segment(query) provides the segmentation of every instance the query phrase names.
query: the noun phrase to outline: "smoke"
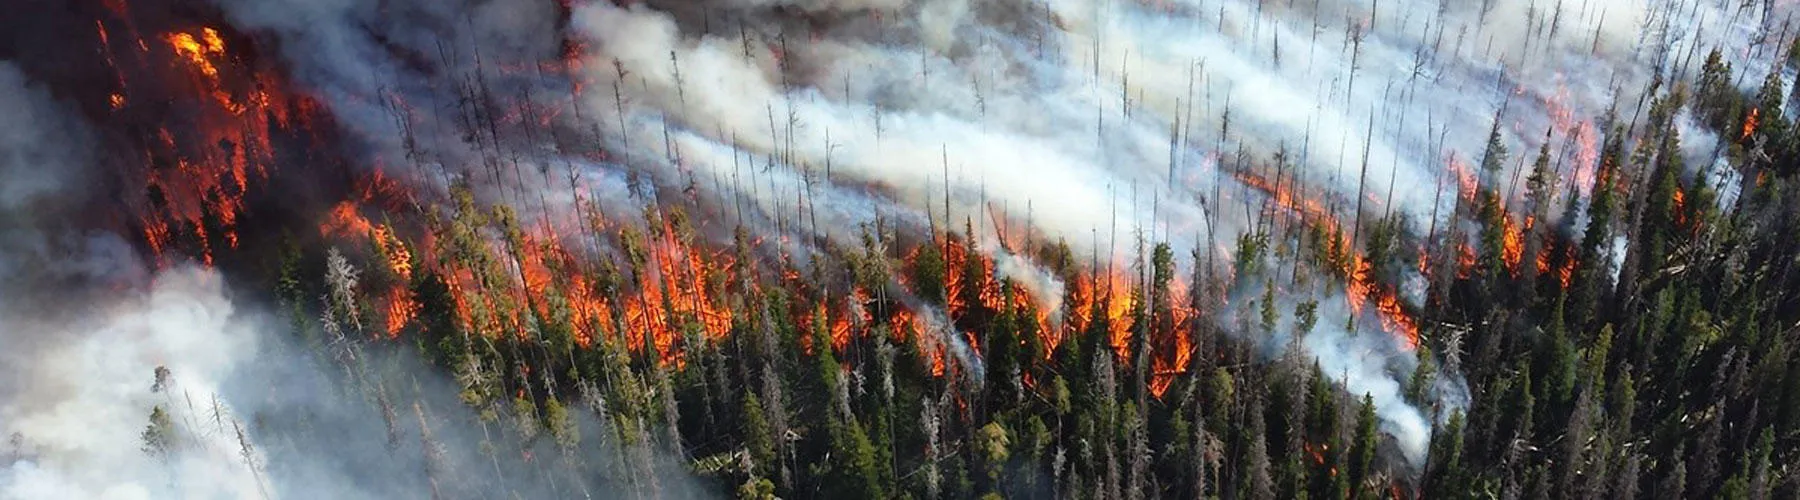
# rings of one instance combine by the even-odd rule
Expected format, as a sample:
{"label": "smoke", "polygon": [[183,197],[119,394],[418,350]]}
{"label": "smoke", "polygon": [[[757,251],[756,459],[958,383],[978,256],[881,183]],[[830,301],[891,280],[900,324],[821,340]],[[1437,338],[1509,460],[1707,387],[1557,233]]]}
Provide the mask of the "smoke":
{"label": "smoke", "polygon": [[1056,276],[1045,269],[1030,262],[1027,258],[1016,255],[1003,249],[990,249],[986,250],[994,256],[995,274],[998,278],[1011,280],[1028,290],[1031,297],[1042,297],[1041,311],[1050,317],[1060,318],[1063,312],[1063,299],[1065,295],[1065,284]]}
{"label": "smoke", "polygon": [[1392,338],[1379,332],[1346,330],[1344,320],[1352,316],[1339,301],[1320,302],[1320,321],[1313,331],[1300,340],[1305,352],[1315,359],[1322,374],[1340,384],[1352,395],[1368,395],[1374,404],[1381,430],[1394,438],[1405,459],[1412,464],[1424,464],[1435,419],[1448,417],[1451,411],[1466,409],[1468,402],[1466,383],[1460,373],[1442,372],[1427,394],[1432,407],[1420,408],[1408,403],[1405,397],[1405,375],[1410,374],[1419,361],[1409,356],[1394,356]]}
{"label": "smoke", "polygon": [[54,212],[81,203],[82,199],[70,199],[61,192],[67,186],[81,183],[86,169],[74,168],[90,160],[84,150],[73,145],[85,143],[89,132],[79,123],[64,116],[61,109],[52,103],[47,89],[32,82],[9,61],[0,61],[0,110],[8,119],[0,124],[0,173],[7,181],[0,184],[0,212],[7,216],[0,227],[12,231],[28,229],[44,211]]}
{"label": "smoke", "polygon": [[[159,274],[144,292],[111,299],[95,297],[83,319],[48,323],[11,310],[0,320],[7,324],[7,380],[18,383],[0,393],[0,431],[19,438],[13,461],[0,476],[0,498],[78,497],[83,498],[247,497],[257,496],[258,479],[240,460],[237,436],[205,419],[220,385],[254,346],[255,337],[248,324],[236,320],[216,274],[188,269]],[[139,449],[151,407],[161,407],[178,418],[174,449],[164,458]],[[176,382],[159,392],[152,391],[154,369],[161,365],[178,374]],[[116,279],[113,275],[89,278]]]}

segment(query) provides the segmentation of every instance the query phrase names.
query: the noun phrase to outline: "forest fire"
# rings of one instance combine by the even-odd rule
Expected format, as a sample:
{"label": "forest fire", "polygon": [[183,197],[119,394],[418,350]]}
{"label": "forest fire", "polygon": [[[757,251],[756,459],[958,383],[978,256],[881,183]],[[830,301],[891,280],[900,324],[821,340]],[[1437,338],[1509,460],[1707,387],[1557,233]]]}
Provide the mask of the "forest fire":
{"label": "forest fire", "polygon": [[334,206],[319,227],[321,237],[366,238],[373,248],[377,262],[392,277],[386,291],[382,294],[385,332],[389,339],[397,338],[408,324],[415,319],[422,306],[413,297],[409,285],[412,280],[415,262],[413,253],[392,227],[374,224],[363,216],[361,206],[347,199]]}
{"label": "forest fire", "polygon": [[1274,207],[1298,213],[1310,223],[1333,227],[1338,226],[1335,215],[1322,203],[1316,199],[1302,197],[1295,194],[1293,181],[1281,182],[1280,178],[1274,182],[1249,171],[1241,171],[1234,174],[1238,181],[1265,194]]}
{"label": "forest fire", "polygon": [[[1601,428],[1634,450],[1687,450],[1689,462],[1743,468],[1690,475],[1689,492],[1792,479],[1772,463],[1791,454],[1776,423],[1734,424],[1768,389],[1753,380],[1690,416],[1644,415],[1690,432],[1643,433],[1600,406],[1561,426],[1591,375],[1619,375],[1668,401],[1669,374],[1760,373],[1755,347],[1794,322],[1794,311],[1758,297],[1795,258],[1749,224],[1738,235],[1696,230],[1714,220],[1765,220],[1792,202],[1792,125],[1756,110],[1746,78],[1711,60],[1700,76],[1619,66],[1691,60],[1708,45],[1765,44],[1766,21],[1709,3],[1608,14],[1509,4],[1495,12],[1546,21],[1521,48],[1482,11],[1357,4],[1324,13],[1231,0],[1209,11],[1160,0],[1106,6],[1098,19],[1080,2],[946,13],[909,5],[557,1],[541,5],[384,0],[379,6],[248,1],[76,0],[69,6],[24,5],[50,22],[14,30],[22,48],[0,51],[0,85],[17,69],[26,111],[60,110],[81,160],[116,177],[67,197],[111,211],[52,219],[85,232],[121,231],[149,289],[203,307],[273,299],[270,345],[302,347],[171,362],[189,388],[241,392],[206,378],[264,358],[297,390],[231,401],[230,414],[259,417],[249,438],[205,431],[193,409],[136,396],[109,403],[151,413],[147,444],[164,411],[184,447],[132,460],[151,479],[157,462],[241,455],[256,487],[294,488],[292,474],[368,463],[342,489],[524,498],[583,496],[689,497],[732,488],[761,497],[1171,496],[1441,497],[1475,486],[1631,470],[1631,454],[1506,453],[1514,413],[1555,417],[1528,422],[1539,442]],[[1663,154],[1701,155],[1691,138],[1735,135],[1764,149],[1725,147],[1694,169],[1662,169]],[[1604,349],[1606,327],[1644,330],[1643,311],[1657,313],[1669,341]],[[1701,15],[1706,33],[1638,50],[1622,30],[1680,26]],[[1650,484],[1669,464],[1651,460],[1638,481],[1586,480],[1602,490]],[[1641,362],[1646,348],[1696,346],[1696,355]],[[344,450],[316,434],[339,431],[365,445]],[[1719,315],[1719,302],[1776,305]],[[1565,307],[1564,329],[1532,332]],[[418,423],[395,414],[411,402]]]}

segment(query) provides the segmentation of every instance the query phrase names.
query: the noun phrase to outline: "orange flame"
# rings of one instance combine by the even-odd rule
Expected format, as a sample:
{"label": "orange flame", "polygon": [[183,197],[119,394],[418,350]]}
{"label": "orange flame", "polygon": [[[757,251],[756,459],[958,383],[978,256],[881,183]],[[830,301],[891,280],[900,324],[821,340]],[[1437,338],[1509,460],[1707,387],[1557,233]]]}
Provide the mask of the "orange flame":
{"label": "orange flame", "polygon": [[1677,227],[1681,227],[1685,228],[1689,225],[1685,194],[1682,190],[1677,189],[1673,191],[1672,200],[1672,214]]}
{"label": "orange flame", "polygon": [[1579,260],[1575,253],[1574,248],[1571,247],[1566,250],[1566,257],[1562,267],[1558,271],[1558,276],[1562,289],[1568,289],[1571,283],[1574,271],[1578,264]]}
{"label": "orange flame", "polygon": [[[214,28],[169,32],[161,37],[171,50],[157,53],[139,39],[137,44],[144,54],[162,54],[173,58],[167,62],[150,57],[135,59],[137,65],[127,69],[117,66],[105,21],[96,22],[102,52],[118,80],[118,87],[107,96],[107,105],[127,120],[138,114],[131,109],[126,74],[145,79],[161,77],[178,86],[186,82],[196,95],[186,120],[166,122],[142,143],[141,180],[144,194],[140,218],[146,241],[159,265],[164,263],[163,253],[178,241],[179,250],[196,255],[209,265],[216,250],[238,246],[237,227],[253,180],[262,180],[275,154],[269,139],[272,128],[287,127],[284,84],[271,73],[249,69],[229,56],[224,36]],[[114,12],[127,16],[122,1]],[[274,124],[264,117],[278,117]],[[194,235],[192,240],[180,236]]]}
{"label": "orange flame", "polygon": [[1470,276],[1477,263],[1477,257],[1473,248],[1465,242],[1459,242],[1457,246],[1458,269],[1457,273],[1459,278],[1466,279]]}
{"label": "orange flame", "polygon": [[[1365,312],[1365,306],[1371,302],[1376,304],[1375,312],[1384,330],[1400,339],[1404,347],[1410,350],[1416,347],[1418,340],[1418,328],[1415,320],[1406,313],[1393,289],[1378,282],[1373,272],[1372,265],[1356,246],[1338,218],[1318,201],[1296,197],[1290,187],[1292,183],[1274,183],[1253,174],[1241,172],[1235,176],[1246,185],[1266,193],[1277,208],[1302,213],[1307,223],[1323,229],[1331,268],[1344,277],[1346,285],[1346,301],[1354,314],[1360,315]],[[1466,197],[1474,197],[1475,178],[1455,157],[1451,157],[1450,167],[1458,174],[1463,185]],[[1421,248],[1420,267],[1424,267],[1427,260],[1425,250]]]}
{"label": "orange flame", "polygon": [[1760,110],[1753,107],[1747,115],[1743,125],[1741,135],[1739,140],[1742,141],[1748,140],[1754,133],[1759,125],[1759,118]]}
{"label": "orange flame", "polygon": [[168,34],[165,38],[176,52],[209,78],[218,77],[218,70],[208,58],[223,54],[224,50],[223,44],[216,31],[210,28],[205,28],[203,33],[204,41],[188,33],[176,33]]}
{"label": "orange flame", "polygon": [[1546,275],[1550,273],[1551,269],[1551,252],[1546,248],[1538,251],[1536,256],[1535,263],[1536,271],[1538,275]]}
{"label": "orange flame", "polygon": [[[993,264],[986,256],[969,252],[962,243],[953,243],[945,246],[946,289],[946,307],[954,317],[959,317],[968,312],[969,305],[963,296],[965,287],[974,287],[976,301],[988,311],[999,311],[1004,304],[998,285],[992,274]],[[975,258],[975,263],[979,268],[979,276],[967,276],[970,260]]]}
{"label": "orange flame", "polygon": [[1522,260],[1524,248],[1524,235],[1519,225],[1514,222],[1512,218],[1503,213],[1501,218],[1502,222],[1502,260],[1513,276],[1517,276],[1519,272],[1519,266]]}
{"label": "orange flame", "polygon": [[1108,285],[1104,299],[1104,310],[1108,323],[1108,341],[1122,363],[1130,363],[1133,319],[1130,313],[1136,305],[1127,277],[1116,271],[1107,275]]}
{"label": "orange flame", "polygon": [[417,314],[421,307],[411,296],[410,292],[404,286],[396,286],[390,290],[387,299],[388,303],[387,310],[386,332],[390,339],[398,337],[403,329]]}
{"label": "orange flame", "polygon": [[1190,333],[1193,328],[1191,323],[1198,315],[1189,299],[1189,284],[1184,277],[1177,276],[1171,279],[1166,296],[1168,317],[1158,318],[1152,323],[1151,340],[1153,376],[1149,383],[1152,394],[1160,399],[1176,379],[1176,375],[1186,373],[1193,349]]}
{"label": "orange flame", "polygon": [[1466,164],[1457,156],[1453,154],[1449,157],[1448,165],[1453,175],[1455,175],[1459,186],[1459,195],[1465,202],[1472,203],[1476,198],[1478,188],[1478,180],[1472,168]]}

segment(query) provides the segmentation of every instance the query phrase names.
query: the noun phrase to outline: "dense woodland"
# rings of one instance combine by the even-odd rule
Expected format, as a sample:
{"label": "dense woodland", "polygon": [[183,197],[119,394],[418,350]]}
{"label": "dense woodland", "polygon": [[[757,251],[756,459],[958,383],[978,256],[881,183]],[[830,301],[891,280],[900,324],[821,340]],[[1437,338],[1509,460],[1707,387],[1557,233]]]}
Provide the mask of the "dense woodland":
{"label": "dense woodland", "polygon": [[[258,263],[295,339],[311,349],[344,398],[387,422],[389,454],[420,464],[418,487],[444,499],[546,487],[559,496],[606,495],[634,498],[712,493],[745,498],[1794,498],[1800,492],[1800,267],[1800,130],[1783,106],[1800,88],[1771,73],[1755,95],[1739,94],[1734,70],[1714,51],[1694,81],[1657,81],[1642,111],[1602,121],[1596,165],[1567,166],[1503,140],[1498,120],[1471,185],[1444,226],[1420,235],[1399,215],[1366,214],[1342,221],[1268,200],[1250,232],[1208,237],[1236,243],[1231,262],[1133,234],[1135,255],[1083,256],[1068,242],[1026,235],[1010,241],[1069,284],[1060,317],[1048,317],[1023,284],[1001,278],[973,244],[977,216],[939,212],[925,231],[875,223],[856,241],[817,241],[822,251],[801,260],[737,224],[718,207],[649,200],[644,221],[583,210],[579,233],[550,237],[504,204],[484,205],[465,187],[444,210],[379,202],[341,208],[318,234],[291,234],[283,251]],[[1321,326],[1317,291],[1390,281],[1407,268],[1429,278],[1423,305],[1402,307],[1417,329],[1417,365],[1404,392],[1437,423],[1423,463],[1409,462],[1383,432],[1367,395],[1347,393],[1293,344],[1270,356],[1264,340],[1378,319],[1372,315]],[[1717,165],[1684,165],[1678,119],[1687,112],[1722,138]],[[453,381],[464,410],[429,403],[403,359],[416,357]],[[470,461],[452,461],[432,429],[478,429]],[[1437,379],[1466,379],[1469,403],[1448,407],[1431,394]],[[1235,172],[1283,181],[1280,156],[1228,164]],[[145,435],[149,449],[165,445],[174,431],[160,407]],[[299,424],[296,437],[269,446],[305,446],[326,428]],[[1741,192],[1718,201],[1721,167],[1741,178]],[[1504,166],[1529,161],[1524,182],[1500,178]],[[961,335],[977,359],[960,357],[942,335]],[[254,426],[307,417],[258,415]],[[1587,187],[1567,171],[1594,171]]]}

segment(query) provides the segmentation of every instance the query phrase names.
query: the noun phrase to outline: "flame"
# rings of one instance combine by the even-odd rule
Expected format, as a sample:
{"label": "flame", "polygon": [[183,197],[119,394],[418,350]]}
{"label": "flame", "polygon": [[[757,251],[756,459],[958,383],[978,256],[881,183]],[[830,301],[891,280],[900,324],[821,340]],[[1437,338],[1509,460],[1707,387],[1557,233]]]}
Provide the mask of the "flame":
{"label": "flame", "polygon": [[1108,284],[1104,304],[1109,329],[1107,333],[1110,344],[1121,363],[1128,363],[1131,359],[1130,345],[1132,338],[1132,318],[1130,314],[1135,306],[1135,301],[1126,277],[1117,271],[1107,274]]}
{"label": "flame", "polygon": [[[969,305],[964,297],[964,287],[973,287],[975,291],[975,300],[987,311],[999,311],[1003,306],[1003,298],[997,283],[992,274],[993,264],[987,256],[971,252],[961,244],[954,242],[945,246],[945,261],[946,275],[945,279],[946,305],[953,317],[959,318],[969,312]],[[978,275],[972,276],[967,275],[971,263],[970,259],[974,259],[974,263],[978,268]]]}
{"label": "flame", "polygon": [[1150,381],[1150,388],[1153,395],[1159,398],[1164,394],[1180,374],[1186,373],[1193,351],[1191,335],[1192,323],[1198,315],[1190,300],[1190,286],[1184,277],[1178,276],[1171,278],[1165,298],[1168,314],[1167,318],[1158,318],[1152,323],[1151,340],[1153,377]]}
{"label": "flame", "polygon": [[1747,115],[1742,127],[1741,135],[1739,140],[1742,141],[1748,140],[1755,132],[1759,124],[1759,118],[1760,110],[1757,108],[1752,108]]}
{"label": "flame", "polygon": [[1077,333],[1085,332],[1092,323],[1096,295],[1092,278],[1085,275],[1080,279],[1075,279],[1068,291],[1070,307],[1066,308],[1068,319],[1065,323],[1070,330]]}
{"label": "flame", "polygon": [[381,252],[387,256],[387,262],[390,271],[403,281],[409,281],[412,277],[412,253],[406,246],[394,233],[392,229],[386,226],[377,226],[371,230],[371,236]]}
{"label": "flame", "polygon": [[1299,213],[1310,220],[1320,221],[1328,227],[1339,226],[1336,216],[1318,200],[1299,197],[1293,192],[1293,181],[1283,182],[1278,181],[1273,182],[1257,174],[1247,171],[1241,171],[1233,174],[1240,182],[1266,194],[1275,207]]}
{"label": "flame", "polygon": [[889,318],[890,334],[897,343],[922,336],[923,332],[912,311],[904,308],[900,308],[893,311]]}
{"label": "flame", "polygon": [[582,347],[590,347],[595,339],[605,333],[599,330],[613,317],[611,305],[599,297],[584,277],[577,273],[571,276],[566,298],[575,328],[575,341]]}
{"label": "flame", "polygon": [[[831,320],[829,331],[833,350],[838,352],[842,352],[846,350],[851,339],[851,327],[848,314],[838,314]],[[825,317],[826,308],[823,302],[819,305],[820,317]]]}
{"label": "flame", "polygon": [[1501,217],[1502,225],[1502,258],[1510,273],[1516,277],[1519,273],[1519,267],[1522,260],[1524,248],[1524,234],[1519,225],[1515,223],[1511,217],[1503,213]]}
{"label": "flame", "polygon": [[1479,188],[1477,177],[1471,167],[1462,161],[1459,157],[1452,153],[1449,157],[1448,166],[1458,183],[1459,187],[1459,195],[1466,203],[1474,203]]}
{"label": "flame", "polygon": [[[1416,321],[1406,312],[1393,288],[1380,283],[1373,274],[1373,266],[1354,244],[1349,233],[1337,217],[1317,200],[1296,197],[1291,187],[1293,183],[1271,182],[1254,174],[1240,172],[1235,176],[1245,185],[1267,194],[1274,207],[1302,214],[1304,222],[1323,230],[1329,266],[1345,279],[1345,298],[1354,315],[1363,315],[1368,303],[1377,304],[1374,312],[1384,330],[1398,339],[1407,350],[1415,349],[1418,342],[1418,329]],[[1464,184],[1465,196],[1472,198],[1475,187],[1474,176],[1452,155],[1450,165]],[[1421,248],[1421,269],[1426,261],[1425,249]]]}
{"label": "flame", "polygon": [[138,168],[142,196],[126,200],[139,208],[138,222],[157,265],[166,264],[165,252],[173,250],[197,257],[202,263],[210,265],[216,251],[238,247],[238,226],[254,183],[265,178],[276,153],[270,141],[271,132],[289,127],[285,83],[273,73],[252,68],[231,57],[223,33],[211,27],[176,29],[158,36],[169,49],[158,53],[138,37],[122,1],[113,10],[124,19],[142,54],[122,67],[114,56],[113,37],[104,21],[96,21],[101,53],[117,79],[117,87],[106,95],[106,104],[123,120],[141,120],[145,116],[133,109],[129,89],[136,85],[190,90],[193,94],[182,100],[184,120],[159,120],[160,125],[136,143],[141,147]]}
{"label": "flame", "polygon": [[210,28],[205,28],[207,42],[203,44],[201,40],[189,33],[176,33],[168,34],[165,38],[178,55],[184,58],[203,74],[210,78],[217,78],[218,70],[208,58],[222,54],[224,49],[215,32]]}
{"label": "flame", "polygon": [[1043,302],[1022,287],[1014,288],[1020,299],[1037,305],[1031,309],[1034,315],[1036,331],[1041,344],[1044,348],[1042,354],[1042,360],[1049,360],[1062,341],[1064,335],[1054,326],[1062,326],[1058,324],[1053,326],[1048,308],[1042,306]]}
{"label": "flame", "polygon": [[1375,306],[1374,312],[1383,330],[1393,335],[1402,342],[1402,347],[1409,351],[1416,349],[1419,341],[1419,328],[1416,321],[1405,309],[1399,298],[1396,290],[1373,279],[1370,263],[1359,255],[1354,258],[1354,271],[1347,281],[1346,297],[1353,314],[1362,315],[1366,305],[1372,302]]}
{"label": "flame", "polygon": [[390,339],[397,338],[406,324],[415,318],[421,307],[411,296],[410,292],[404,287],[396,286],[390,290],[387,299],[388,306],[387,311],[386,332]]}
{"label": "flame", "polygon": [[1566,84],[1567,78],[1559,72],[1554,76],[1557,87],[1556,93],[1542,100],[1552,122],[1553,130],[1561,133],[1570,140],[1570,144],[1574,148],[1575,175],[1578,185],[1590,185],[1594,175],[1593,167],[1599,158],[1593,121],[1584,119],[1578,119],[1574,107],[1569,104],[1571,93]]}
{"label": "flame", "polygon": [[377,226],[371,231],[371,236],[381,253],[386,255],[388,268],[397,279],[387,294],[388,307],[387,330],[389,338],[397,338],[402,330],[417,314],[421,307],[412,296],[411,291],[406,287],[413,275],[412,253],[390,228],[383,226]]}
{"label": "flame", "polygon": [[1550,252],[1545,249],[1537,252],[1535,263],[1536,271],[1538,275],[1545,275],[1550,273],[1551,269],[1551,257]]}
{"label": "flame", "polygon": [[1353,259],[1352,270],[1346,282],[1347,291],[1346,296],[1350,308],[1354,314],[1361,314],[1371,294],[1373,284],[1369,278],[1370,264],[1359,255]]}
{"label": "flame", "polygon": [[721,263],[719,267],[709,267],[701,252],[676,238],[673,225],[665,220],[659,238],[652,242],[648,270],[639,274],[637,294],[625,299],[625,314],[627,321],[627,339],[632,346],[643,346],[646,338],[653,343],[662,361],[681,365],[681,353],[673,348],[680,335],[674,328],[688,321],[694,322],[709,340],[719,340],[730,332],[733,314],[712,298],[705,285],[713,275],[728,276],[730,258],[722,254],[713,256],[710,262]]}
{"label": "flame", "polygon": [[320,224],[320,233],[327,236],[336,235],[364,235],[371,234],[374,229],[372,224],[360,214],[360,207],[352,201],[345,200],[334,206],[325,222]]}
{"label": "flame", "polygon": [[1674,189],[1671,201],[1673,219],[1677,226],[1685,228],[1689,225],[1685,194],[1681,189]]}
{"label": "flame", "polygon": [[1432,275],[1430,271],[1431,258],[1428,245],[1422,243],[1418,248],[1416,259],[1416,269],[1420,275],[1429,281]]}
{"label": "flame", "polygon": [[1560,284],[1563,289],[1568,289],[1571,283],[1574,271],[1579,262],[1573,247],[1568,247],[1565,252],[1566,253],[1563,265],[1558,271],[1558,276]]}
{"label": "flame", "polygon": [[1457,250],[1458,268],[1457,272],[1458,278],[1465,279],[1469,278],[1477,263],[1477,257],[1473,248],[1466,242],[1459,242],[1457,245]]}
{"label": "flame", "polygon": [[1405,312],[1401,303],[1393,290],[1383,288],[1376,298],[1377,311],[1384,330],[1397,335],[1403,342],[1403,347],[1409,351],[1416,349],[1419,342],[1419,328],[1415,319]]}
{"label": "flame", "polygon": [[[1303,444],[1303,449],[1311,458],[1316,465],[1324,465],[1326,461],[1324,454],[1329,451],[1329,444],[1315,445],[1309,442]],[[1335,476],[1335,468],[1333,474]]]}

